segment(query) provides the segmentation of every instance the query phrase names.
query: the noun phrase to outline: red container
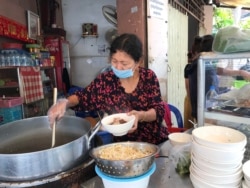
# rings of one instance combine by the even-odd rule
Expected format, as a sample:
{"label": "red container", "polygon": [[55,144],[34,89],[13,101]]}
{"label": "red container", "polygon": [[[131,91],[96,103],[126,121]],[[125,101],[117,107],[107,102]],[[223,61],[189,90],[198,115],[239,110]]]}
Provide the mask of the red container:
{"label": "red container", "polygon": [[0,108],[8,108],[16,106],[23,104],[23,98],[21,97],[7,97],[3,99],[0,99]]}

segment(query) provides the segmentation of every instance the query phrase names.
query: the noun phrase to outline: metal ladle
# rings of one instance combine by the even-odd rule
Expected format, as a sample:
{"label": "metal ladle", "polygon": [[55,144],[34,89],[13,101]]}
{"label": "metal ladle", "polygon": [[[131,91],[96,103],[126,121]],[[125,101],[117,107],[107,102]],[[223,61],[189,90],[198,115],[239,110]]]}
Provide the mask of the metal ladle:
{"label": "metal ladle", "polygon": [[[56,125],[56,120],[55,120],[52,126],[52,144],[51,148],[53,148],[55,145],[55,125],[56,127],[55,123]],[[57,96],[57,88],[54,88],[53,91],[53,104],[55,105],[56,104]]]}

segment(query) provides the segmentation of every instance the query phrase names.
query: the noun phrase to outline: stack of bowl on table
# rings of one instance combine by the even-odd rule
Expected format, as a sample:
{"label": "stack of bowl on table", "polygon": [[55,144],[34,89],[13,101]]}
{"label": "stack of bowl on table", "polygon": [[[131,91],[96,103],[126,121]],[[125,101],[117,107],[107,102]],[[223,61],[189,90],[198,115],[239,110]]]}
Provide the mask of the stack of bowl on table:
{"label": "stack of bowl on table", "polygon": [[197,128],[192,131],[191,161],[190,172],[190,178],[194,187],[197,188],[203,187],[210,188],[241,188],[243,174],[242,169],[242,161],[244,157],[245,148],[247,141],[246,136],[241,132],[231,128],[220,126],[216,126],[210,125]]}
{"label": "stack of bowl on table", "polygon": [[242,188],[249,188],[250,186],[250,160],[246,161],[243,165],[243,169],[242,167],[243,170],[243,173],[244,179],[242,183]]}
{"label": "stack of bowl on table", "polygon": [[[150,177],[154,172],[156,170],[155,157],[159,152],[159,147],[156,145],[143,142],[131,142],[119,142],[108,144],[95,148],[90,151],[90,156],[94,159],[96,164],[95,169],[97,175],[101,178],[105,188],[126,188],[130,187],[141,188],[147,188],[149,183]],[[135,116],[129,116],[125,113],[118,114],[113,114],[109,116],[104,117],[101,121],[103,128],[107,131],[116,136],[121,136],[126,134],[130,130],[133,125],[135,120]]]}

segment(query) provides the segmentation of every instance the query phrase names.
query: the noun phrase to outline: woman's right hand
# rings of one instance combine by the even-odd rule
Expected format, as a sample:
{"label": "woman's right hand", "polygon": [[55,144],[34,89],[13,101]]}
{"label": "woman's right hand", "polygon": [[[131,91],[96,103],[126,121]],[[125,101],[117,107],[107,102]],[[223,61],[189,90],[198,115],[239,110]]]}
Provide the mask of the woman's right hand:
{"label": "woman's right hand", "polygon": [[57,104],[52,105],[48,111],[48,113],[47,113],[50,125],[52,128],[52,126],[56,120],[60,119],[65,113],[67,108],[68,100],[69,99],[60,99],[55,103]]}

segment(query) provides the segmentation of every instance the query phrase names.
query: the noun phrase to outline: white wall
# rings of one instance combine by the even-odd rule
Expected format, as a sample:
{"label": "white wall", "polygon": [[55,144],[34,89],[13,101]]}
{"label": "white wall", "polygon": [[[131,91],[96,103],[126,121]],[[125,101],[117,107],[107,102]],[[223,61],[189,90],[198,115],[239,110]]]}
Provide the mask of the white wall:
{"label": "white wall", "polygon": [[[62,6],[63,16],[64,28],[67,32],[66,38],[70,44],[71,68],[72,80],[72,84],[79,86],[84,87],[90,83],[94,79],[101,69],[108,66],[109,44],[105,39],[105,33],[110,29],[114,28],[104,17],[102,13],[102,5],[112,5],[116,6],[116,0],[103,0],[99,1],[95,0],[62,0]],[[93,23],[98,25],[98,37],[82,37],[82,23]],[[105,52],[97,49],[105,45]]]}
{"label": "white wall", "polygon": [[169,42],[168,59],[169,70],[168,75],[168,103],[175,105],[181,111],[182,115],[184,111],[184,99],[186,95],[184,75],[184,69],[187,63],[187,50],[188,34],[187,36],[188,30],[188,16],[182,13],[176,9],[169,5],[169,23],[168,21],[169,26],[168,29],[169,33],[168,42]]}
{"label": "white wall", "polygon": [[205,34],[210,34],[212,33],[213,21],[213,6],[209,6],[208,5],[204,6],[204,15],[205,13],[204,25],[206,32]]}
{"label": "white wall", "polygon": [[169,7],[168,2],[167,0],[156,1],[152,0],[148,0],[147,20],[148,50],[148,67],[153,70],[156,74],[158,78],[161,90],[161,94],[164,101],[168,101],[168,92],[167,88],[168,76],[168,5]]}

